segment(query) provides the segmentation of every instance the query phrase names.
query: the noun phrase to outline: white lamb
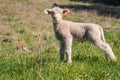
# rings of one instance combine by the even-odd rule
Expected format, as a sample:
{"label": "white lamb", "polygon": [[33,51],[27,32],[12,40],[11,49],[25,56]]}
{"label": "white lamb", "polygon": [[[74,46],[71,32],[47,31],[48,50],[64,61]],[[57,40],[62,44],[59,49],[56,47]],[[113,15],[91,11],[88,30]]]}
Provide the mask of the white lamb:
{"label": "white lamb", "polygon": [[44,11],[46,14],[50,14],[52,17],[53,22],[53,26],[56,37],[60,42],[60,60],[64,60],[64,54],[66,53],[67,58],[67,62],[72,62],[71,58],[71,54],[72,48],[71,50],[72,44],[73,39],[81,41],[86,40],[90,41],[92,43],[105,52],[105,55],[107,60],[109,59],[115,61],[116,61],[116,58],[111,48],[105,41],[104,34],[102,29],[99,25],[91,23],[78,23],[70,21],[64,20],[62,19],[62,15],[64,15],[70,12],[68,9],[62,9],[58,7],[54,7],[51,9],[47,9]]}

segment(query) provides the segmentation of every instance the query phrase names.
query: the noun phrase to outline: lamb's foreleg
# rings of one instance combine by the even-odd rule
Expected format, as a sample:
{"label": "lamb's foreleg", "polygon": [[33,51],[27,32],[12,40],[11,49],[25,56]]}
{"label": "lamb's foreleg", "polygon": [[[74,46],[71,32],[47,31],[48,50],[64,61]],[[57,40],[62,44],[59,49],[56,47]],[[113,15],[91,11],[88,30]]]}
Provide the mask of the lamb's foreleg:
{"label": "lamb's foreleg", "polygon": [[60,57],[60,61],[64,60],[65,48],[65,44],[62,40],[60,43],[60,51],[59,49]]}
{"label": "lamb's foreleg", "polygon": [[72,48],[71,50],[72,46],[72,38],[68,38],[66,39],[65,40],[65,51],[67,60],[65,60],[69,63],[72,62],[71,56],[72,54]]}

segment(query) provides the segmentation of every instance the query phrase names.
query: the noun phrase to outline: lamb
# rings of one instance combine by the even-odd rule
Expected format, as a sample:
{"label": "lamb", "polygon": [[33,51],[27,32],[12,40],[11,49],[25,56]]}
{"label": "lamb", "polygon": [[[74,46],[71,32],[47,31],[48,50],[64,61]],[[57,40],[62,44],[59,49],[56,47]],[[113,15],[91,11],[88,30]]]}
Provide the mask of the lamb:
{"label": "lamb", "polygon": [[98,24],[88,23],[78,23],[70,21],[64,20],[63,21],[62,16],[68,14],[70,12],[69,9],[63,9],[58,7],[54,7],[50,9],[45,9],[45,11],[43,11],[47,14],[50,14],[52,17],[53,22],[53,26],[56,38],[59,40],[60,44],[60,60],[64,60],[64,54],[66,54],[66,59],[67,57],[66,61],[69,62],[67,63],[72,62],[71,57],[72,51],[71,46],[72,48],[72,41],[74,40],[85,41],[87,40],[96,46],[100,49],[104,51],[106,59],[109,60],[116,61],[116,58],[111,48],[108,43],[106,43],[104,36],[103,30],[102,29]]}

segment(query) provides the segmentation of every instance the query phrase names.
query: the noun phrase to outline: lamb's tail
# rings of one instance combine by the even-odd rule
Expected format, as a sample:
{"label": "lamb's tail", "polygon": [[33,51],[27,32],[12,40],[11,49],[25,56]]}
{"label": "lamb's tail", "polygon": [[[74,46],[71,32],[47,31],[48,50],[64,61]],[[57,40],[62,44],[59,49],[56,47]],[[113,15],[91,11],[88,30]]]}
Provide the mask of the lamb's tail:
{"label": "lamb's tail", "polygon": [[101,38],[103,42],[106,42],[105,39],[103,30],[100,26]]}

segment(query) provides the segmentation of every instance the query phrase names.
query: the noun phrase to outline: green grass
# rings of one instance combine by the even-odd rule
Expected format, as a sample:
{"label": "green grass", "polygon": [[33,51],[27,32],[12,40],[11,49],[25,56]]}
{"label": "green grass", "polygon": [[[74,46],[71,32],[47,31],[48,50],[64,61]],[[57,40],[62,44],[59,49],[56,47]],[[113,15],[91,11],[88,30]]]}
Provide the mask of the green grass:
{"label": "green grass", "polygon": [[[99,24],[103,27],[105,35],[105,38],[112,48],[117,58],[117,62],[107,61],[105,60],[104,53],[90,43],[88,42],[81,43],[79,42],[73,42],[72,53],[72,58],[73,62],[69,64],[64,62],[60,62],[59,59],[59,55],[58,51],[59,47],[58,41],[55,38],[52,26],[52,24],[50,16],[46,15],[43,13],[44,9],[49,8],[53,5],[52,4],[56,2],[57,4],[62,5],[76,4],[79,5],[89,5],[89,3],[73,2],[61,0],[50,0],[52,1],[46,0],[28,0],[30,1],[24,0],[12,0],[14,1],[7,0],[3,0],[5,1],[0,0],[0,54],[0,80],[119,80],[120,78],[120,45],[120,19],[117,19],[113,17],[107,16],[98,15],[95,10],[87,11],[89,10],[80,10],[76,12],[75,11],[71,9],[71,13],[63,18],[65,19],[77,22],[91,22]],[[31,51],[29,52],[22,51],[20,50],[16,50],[17,46],[25,47]]]}

